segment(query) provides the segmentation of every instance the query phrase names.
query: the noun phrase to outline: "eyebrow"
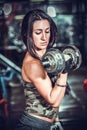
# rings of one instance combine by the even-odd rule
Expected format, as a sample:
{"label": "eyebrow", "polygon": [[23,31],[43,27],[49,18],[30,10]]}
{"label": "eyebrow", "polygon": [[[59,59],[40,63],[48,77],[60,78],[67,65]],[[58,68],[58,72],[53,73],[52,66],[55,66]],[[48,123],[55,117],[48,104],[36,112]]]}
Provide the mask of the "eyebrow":
{"label": "eyebrow", "polygon": [[[39,31],[44,30],[42,29],[36,29],[32,31],[40,30]],[[49,27],[47,28],[45,29],[47,30],[51,28]]]}

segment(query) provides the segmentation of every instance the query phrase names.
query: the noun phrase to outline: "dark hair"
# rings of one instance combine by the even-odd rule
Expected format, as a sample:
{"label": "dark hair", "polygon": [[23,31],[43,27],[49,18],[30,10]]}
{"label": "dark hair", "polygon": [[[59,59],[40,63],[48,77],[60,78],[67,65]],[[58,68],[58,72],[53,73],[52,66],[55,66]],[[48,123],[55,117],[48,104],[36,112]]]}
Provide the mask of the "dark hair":
{"label": "dark hair", "polygon": [[57,33],[57,28],[52,18],[47,14],[43,11],[39,9],[32,9],[34,10],[30,10],[24,17],[22,22],[22,26],[21,33],[22,39],[27,48],[28,51],[33,57],[38,58],[38,56],[36,54],[34,47],[33,38],[32,40],[32,35],[33,25],[36,20],[39,20],[44,19],[48,20],[48,21],[50,24],[50,30],[51,34],[49,43],[47,48],[51,48],[55,42]]}

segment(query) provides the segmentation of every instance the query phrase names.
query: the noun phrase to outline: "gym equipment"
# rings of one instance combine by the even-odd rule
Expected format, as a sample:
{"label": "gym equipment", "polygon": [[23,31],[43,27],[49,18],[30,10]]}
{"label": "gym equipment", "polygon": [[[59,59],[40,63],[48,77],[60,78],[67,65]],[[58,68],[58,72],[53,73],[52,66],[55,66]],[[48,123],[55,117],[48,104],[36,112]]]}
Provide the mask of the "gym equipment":
{"label": "gym equipment", "polygon": [[48,50],[42,58],[42,64],[47,71],[49,73],[53,73],[51,74],[58,73],[62,72],[65,67],[65,62],[63,53],[58,49],[52,48]]}
{"label": "gym equipment", "polygon": [[[3,94],[7,101],[8,99],[8,95],[6,87],[6,83],[5,85],[6,81],[9,81],[9,84],[11,82],[14,75],[16,74],[16,78],[17,76],[20,80],[21,83],[21,68],[19,67],[14,63],[3,55],[1,53],[0,55],[0,81],[2,89]],[[18,83],[16,81],[14,85]]]}
{"label": "gym equipment", "polygon": [[63,72],[63,70],[67,67],[66,65],[67,61],[70,61],[70,63],[68,63],[68,66],[69,70],[75,70],[79,68],[82,62],[82,58],[81,54],[79,50],[76,46],[68,45],[70,46],[66,46],[63,48],[62,48],[61,52],[59,49],[55,48],[48,49],[47,51],[42,58],[42,64],[44,68],[45,68],[48,73],[52,73],[53,75],[57,75],[59,73]]}
{"label": "gym equipment", "polygon": [[3,55],[1,53],[0,56],[0,64],[1,62],[4,66],[8,67],[8,66],[12,69],[16,71],[17,73],[21,74],[21,68],[14,63],[9,59]]}
{"label": "gym equipment", "polygon": [[[70,69],[73,70],[75,70],[79,68],[82,62],[82,56],[79,50],[76,46],[72,45],[70,45],[65,47],[62,49],[62,53],[63,52],[65,58],[65,62],[70,59],[71,59]],[[67,59],[68,56],[69,59]]]}

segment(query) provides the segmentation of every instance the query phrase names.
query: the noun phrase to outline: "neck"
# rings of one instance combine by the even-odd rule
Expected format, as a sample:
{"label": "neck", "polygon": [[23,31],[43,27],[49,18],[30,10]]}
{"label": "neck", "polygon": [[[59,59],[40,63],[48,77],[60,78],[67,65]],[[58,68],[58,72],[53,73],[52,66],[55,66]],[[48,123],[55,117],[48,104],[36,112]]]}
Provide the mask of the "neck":
{"label": "neck", "polygon": [[44,50],[40,50],[36,51],[36,52],[41,59],[44,54],[45,54],[46,50],[45,48]]}

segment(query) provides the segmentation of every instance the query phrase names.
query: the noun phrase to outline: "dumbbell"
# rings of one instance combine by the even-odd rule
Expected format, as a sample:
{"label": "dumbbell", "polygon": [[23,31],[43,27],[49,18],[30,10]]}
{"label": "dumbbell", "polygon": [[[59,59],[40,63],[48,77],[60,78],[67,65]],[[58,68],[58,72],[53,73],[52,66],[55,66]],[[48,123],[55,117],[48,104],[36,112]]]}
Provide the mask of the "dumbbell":
{"label": "dumbbell", "polygon": [[66,64],[67,60],[71,59],[71,63],[69,67],[70,67],[70,70],[75,70],[79,68],[82,62],[82,56],[79,49],[75,46],[74,45],[70,45],[68,46],[67,46],[62,49],[62,54],[63,52],[65,59],[64,57],[65,61]]}
{"label": "dumbbell", "polygon": [[70,45],[65,47],[61,50],[60,50],[57,48],[52,48],[47,50],[47,51],[42,58],[42,64],[44,68],[45,68],[48,73],[51,73],[55,75],[59,73],[63,72],[63,70],[64,70],[66,66],[66,62],[69,60],[71,61],[69,65],[70,70],[75,70],[79,68],[82,62],[82,58],[81,54],[79,50],[76,46],[74,46]]}

